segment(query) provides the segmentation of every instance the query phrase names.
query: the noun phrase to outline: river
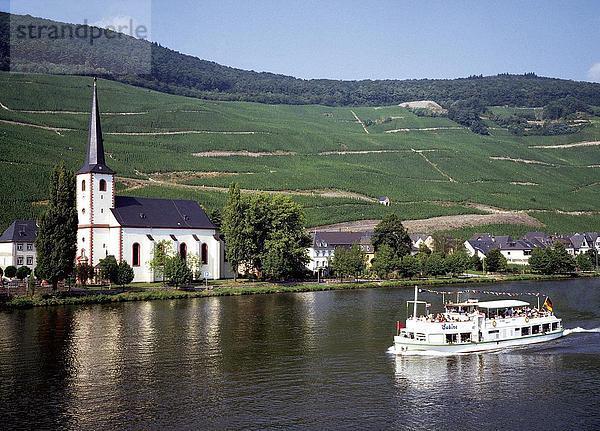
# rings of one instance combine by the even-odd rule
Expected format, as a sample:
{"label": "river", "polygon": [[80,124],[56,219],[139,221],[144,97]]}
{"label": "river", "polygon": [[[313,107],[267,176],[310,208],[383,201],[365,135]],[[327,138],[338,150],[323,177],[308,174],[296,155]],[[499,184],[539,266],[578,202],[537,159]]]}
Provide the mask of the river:
{"label": "river", "polygon": [[[549,294],[566,328],[581,328],[557,341],[532,347],[485,354],[444,357],[398,357],[388,352],[395,330],[395,321],[406,318],[404,301],[412,297],[412,289],[390,288],[125,303],[107,305],[51,307],[0,313],[0,429],[55,429],[78,430],[117,429],[157,430],[212,429],[242,430],[259,429],[373,429],[440,429],[455,430],[537,429],[542,430],[599,429],[600,423],[600,332],[600,279],[583,279],[555,282],[525,282],[485,285],[483,289],[502,291],[540,291]],[[434,304],[442,298],[431,295],[426,298]]]}

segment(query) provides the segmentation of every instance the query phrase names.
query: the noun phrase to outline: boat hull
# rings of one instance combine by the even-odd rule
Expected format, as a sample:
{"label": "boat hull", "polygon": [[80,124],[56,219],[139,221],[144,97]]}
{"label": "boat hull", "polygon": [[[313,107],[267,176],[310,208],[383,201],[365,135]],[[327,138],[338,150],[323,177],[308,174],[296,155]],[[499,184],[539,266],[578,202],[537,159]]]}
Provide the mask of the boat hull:
{"label": "boat hull", "polygon": [[417,352],[448,353],[448,354],[471,353],[493,351],[511,347],[522,346],[550,341],[560,338],[564,335],[564,329],[542,334],[516,338],[488,341],[476,343],[476,342],[460,344],[431,344],[412,340],[408,340],[404,337],[394,336],[394,341],[395,353],[399,355]]}

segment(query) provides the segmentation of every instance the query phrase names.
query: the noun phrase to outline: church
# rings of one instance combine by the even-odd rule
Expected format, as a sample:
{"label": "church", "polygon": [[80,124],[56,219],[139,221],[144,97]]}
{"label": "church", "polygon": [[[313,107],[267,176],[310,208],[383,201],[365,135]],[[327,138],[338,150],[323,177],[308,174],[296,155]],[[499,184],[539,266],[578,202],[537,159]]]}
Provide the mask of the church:
{"label": "church", "polygon": [[199,263],[197,270],[201,278],[216,279],[223,278],[226,271],[224,259],[224,245],[219,236],[216,227],[197,202],[188,200],[141,198],[115,195],[115,172],[106,164],[104,150],[96,83],[94,78],[93,94],[89,126],[89,132],[84,165],[76,174],[78,225],[78,242],[77,261],[91,263],[95,268],[101,259],[112,254],[119,261],[123,260],[132,266],[135,275],[134,282],[150,282],[158,280],[149,263],[153,256],[155,244],[164,240],[171,242],[173,251],[185,259],[194,255]]}

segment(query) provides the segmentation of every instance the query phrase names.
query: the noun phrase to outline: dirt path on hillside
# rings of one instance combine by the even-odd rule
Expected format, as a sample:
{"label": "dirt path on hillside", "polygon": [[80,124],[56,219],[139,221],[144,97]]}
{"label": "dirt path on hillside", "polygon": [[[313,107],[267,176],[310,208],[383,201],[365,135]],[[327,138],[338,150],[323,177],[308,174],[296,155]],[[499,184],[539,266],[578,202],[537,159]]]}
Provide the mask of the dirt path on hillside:
{"label": "dirt path on hillside", "polygon": [[236,156],[247,157],[251,157],[255,158],[269,156],[289,156],[296,155],[296,152],[283,151],[265,152],[251,152],[246,150],[232,151],[223,151],[215,150],[211,151],[194,153],[192,155],[196,157],[232,157]]}
{"label": "dirt path on hillside", "polygon": [[[136,174],[149,177],[146,179],[128,178],[124,177],[120,178],[121,182],[126,185],[126,191],[138,189],[146,186],[161,185],[177,188],[199,191],[213,191],[225,193],[229,191],[228,187],[183,184],[176,181],[181,178],[176,179],[165,177],[168,173],[162,173],[155,176],[146,174],[136,171]],[[378,202],[377,199],[358,193],[334,189],[318,190],[265,190],[241,189],[242,193],[254,194],[259,193],[276,194],[280,194],[292,196],[299,196],[352,199],[372,203]],[[236,173],[222,173],[226,175],[236,175]],[[203,173],[196,173],[197,176]],[[214,173],[204,173],[207,174],[216,174]]]}
{"label": "dirt path on hillside", "polygon": [[4,120],[0,119],[0,123],[4,123],[7,124],[27,127],[40,129],[54,132],[61,136],[63,135],[59,132],[73,131],[76,129],[62,128],[52,127],[48,126],[36,125],[34,124],[15,121],[8,120]]}
{"label": "dirt path on hillside", "polygon": [[452,177],[443,171],[434,163],[426,157],[422,150],[411,149],[414,153],[419,154],[422,158],[438,172],[449,180],[449,182],[454,183],[456,182]]}
{"label": "dirt path on hillside", "polygon": [[541,161],[528,159],[514,158],[503,156],[490,156],[489,159],[494,160],[505,161],[509,161],[517,163],[530,164],[534,164],[547,166],[556,167],[556,165],[554,164],[549,163]]}
{"label": "dirt path on hillside", "polygon": [[573,143],[568,144],[550,145],[543,145],[531,146],[528,148],[545,149],[557,149],[574,148],[579,147],[596,146],[600,146],[600,141],[589,141],[585,142]]}
{"label": "dirt path on hillside", "polygon": [[198,134],[210,134],[233,135],[247,135],[262,134],[266,134],[269,132],[243,131],[219,131],[197,130],[187,130],[185,131],[173,131],[151,132],[111,132],[105,133],[105,135],[128,136],[154,136],[175,135]]}
{"label": "dirt path on hillside", "polygon": [[[1,108],[7,111],[19,113],[42,114],[58,114],[81,115],[89,115],[89,112],[81,111],[74,111],[52,110],[20,110],[12,109],[0,102],[0,108]],[[143,111],[141,112],[102,112],[101,116],[102,115],[107,115],[111,116],[124,115],[124,116],[131,115],[141,115],[148,114],[148,111]]]}
{"label": "dirt path on hillside", "polygon": [[430,127],[428,128],[403,128],[397,129],[387,130],[383,133],[398,133],[402,132],[419,131],[428,131],[449,130],[461,130],[465,128],[461,127]]}
{"label": "dirt path on hillside", "polygon": [[[431,233],[436,231],[456,229],[491,224],[519,224],[537,227],[544,226],[541,222],[525,213],[509,212],[502,212],[493,214],[472,214],[432,217],[427,219],[406,220],[402,223],[410,233]],[[310,228],[311,231],[372,231],[380,220],[363,220],[361,221],[348,222]]]}
{"label": "dirt path on hillside", "polygon": [[369,134],[370,133],[367,128],[363,121],[361,120],[353,110],[351,110],[351,112],[357,121],[359,123],[360,123],[363,128],[365,132],[365,133]]}

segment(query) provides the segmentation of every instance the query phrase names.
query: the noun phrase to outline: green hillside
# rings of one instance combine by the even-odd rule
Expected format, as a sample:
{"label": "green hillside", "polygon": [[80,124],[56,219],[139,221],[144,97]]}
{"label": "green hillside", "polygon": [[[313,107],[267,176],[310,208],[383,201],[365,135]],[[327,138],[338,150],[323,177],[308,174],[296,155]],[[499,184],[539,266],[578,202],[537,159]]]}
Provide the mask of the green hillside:
{"label": "green hillside", "polygon": [[[348,81],[321,79],[306,80],[278,74],[237,69],[183,54],[160,45],[109,31],[110,37],[96,38],[92,45],[87,38],[57,38],[51,36],[52,29],[73,33],[78,26],[35,17],[0,13],[0,70],[41,73],[90,75],[103,76],[123,82],[174,94],[201,97],[205,99],[253,101],[267,103],[300,104],[320,104],[332,106],[367,105],[388,105],[417,100],[433,100],[448,108],[454,101],[477,97],[486,105],[543,106],[566,95],[570,95],[589,104],[600,105],[600,84],[541,77],[531,73],[520,75],[475,76],[457,79],[368,80]],[[43,33],[33,31],[34,37],[22,37],[29,26]],[[91,33],[90,27],[82,26]]]}
{"label": "green hillside", "polygon": [[[600,153],[597,145],[569,145],[600,141],[600,118],[595,117],[577,133],[559,136],[515,136],[490,121],[490,136],[477,135],[446,118],[417,117],[409,110],[395,106],[350,108],[313,105],[272,105],[243,102],[217,102],[160,93],[101,79],[98,86],[108,164],[119,173],[122,194],[195,198],[208,209],[221,207],[225,197],[223,190],[234,180],[244,189],[285,191],[305,206],[310,226],[346,221],[380,218],[388,212],[396,212],[406,219],[421,219],[435,216],[491,213],[490,207],[526,213],[545,224],[547,230],[600,230]],[[92,83],[91,78],[0,73],[0,228],[4,228],[12,219],[38,213],[42,207],[51,165],[63,159],[72,168],[79,168],[83,158]],[[376,203],[377,196],[390,196],[393,206],[386,208]],[[373,121],[366,131],[356,118]]]}

